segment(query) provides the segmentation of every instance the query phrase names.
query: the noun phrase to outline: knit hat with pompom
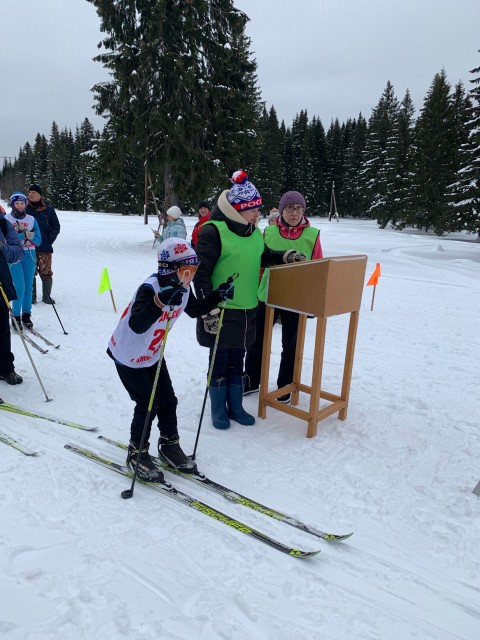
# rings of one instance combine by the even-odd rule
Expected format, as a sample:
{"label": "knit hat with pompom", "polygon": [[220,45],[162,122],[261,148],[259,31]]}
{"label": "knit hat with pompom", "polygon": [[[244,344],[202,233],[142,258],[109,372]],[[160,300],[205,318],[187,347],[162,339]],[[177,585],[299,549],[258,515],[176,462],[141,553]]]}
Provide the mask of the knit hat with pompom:
{"label": "knit hat with pompom", "polygon": [[246,172],[242,170],[240,170],[233,173],[231,180],[233,184],[227,195],[227,199],[234,209],[240,213],[260,207],[262,203],[262,198],[253,183],[249,181]]}

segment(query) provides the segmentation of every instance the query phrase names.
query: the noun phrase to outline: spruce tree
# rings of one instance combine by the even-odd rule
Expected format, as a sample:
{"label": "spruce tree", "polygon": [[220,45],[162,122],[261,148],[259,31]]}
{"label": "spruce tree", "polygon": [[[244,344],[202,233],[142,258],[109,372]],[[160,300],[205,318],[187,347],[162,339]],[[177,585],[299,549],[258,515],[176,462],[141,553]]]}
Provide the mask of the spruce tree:
{"label": "spruce tree", "polygon": [[33,149],[34,159],[34,172],[33,181],[42,185],[46,184],[48,168],[48,164],[49,144],[47,138],[43,135],[37,132]]}
{"label": "spruce tree", "polygon": [[408,214],[412,182],[411,178],[412,136],[412,125],[414,109],[408,89],[401,104],[396,111],[392,113],[389,133],[382,154],[382,162],[377,173],[375,188],[376,192],[369,210],[370,214],[375,217],[381,228],[385,228],[389,222],[394,226],[401,225]]}
{"label": "spruce tree", "polygon": [[416,125],[415,136],[416,150],[415,159],[415,211],[414,218],[406,222],[426,230],[433,229],[439,236],[447,229],[451,198],[449,188],[455,181],[459,165],[459,158],[457,146],[459,137],[457,117],[454,102],[450,93],[450,87],[444,69],[434,77],[427,94]]}
{"label": "spruce tree", "polygon": [[[374,218],[378,215],[376,210],[384,198],[385,194],[387,179],[385,172],[390,170],[392,147],[391,134],[398,117],[399,105],[392,84],[389,80],[376,106],[373,110],[368,125],[368,132],[363,159],[363,167],[359,175],[360,188],[364,207],[367,214]],[[378,219],[381,227],[384,223],[384,219]],[[388,169],[382,170],[384,164],[388,164]]]}
{"label": "spruce tree", "polygon": [[335,182],[335,192],[341,191],[340,183],[342,182],[344,162],[344,156],[343,137],[344,133],[337,117],[331,124],[326,134],[326,182],[326,192],[327,210],[329,208],[332,186]]}
{"label": "spruce tree", "polygon": [[[255,62],[250,59],[249,41],[243,32],[248,18],[234,7],[232,0],[199,0],[195,2],[171,0],[89,0],[96,7],[101,21],[101,28],[107,35],[102,42],[105,52],[96,57],[110,72],[113,81],[95,85],[97,112],[108,117],[109,134],[105,141],[115,148],[119,144],[127,151],[116,158],[111,166],[112,177],[118,178],[124,170],[123,162],[131,156],[133,162],[145,163],[154,183],[155,191],[164,195],[165,207],[202,196],[241,162],[247,170],[250,157],[255,161],[253,140],[258,112],[258,93],[256,87]],[[143,179],[138,185],[138,194],[143,193]]]}
{"label": "spruce tree", "polygon": [[469,82],[473,85],[469,92],[470,101],[466,109],[465,122],[467,133],[467,140],[460,147],[460,161],[461,165],[451,189],[453,200],[452,205],[453,211],[449,219],[448,229],[454,231],[462,230],[472,233],[476,233],[480,241],[480,66],[469,71],[473,76]]}
{"label": "spruce tree", "polygon": [[352,121],[352,129],[350,141],[345,151],[343,188],[339,193],[341,198],[343,213],[356,217],[364,215],[363,199],[361,195],[359,177],[362,169],[368,129],[367,121],[360,112],[358,119]]}
{"label": "spruce tree", "polygon": [[310,215],[324,215],[327,209],[326,196],[326,170],[327,166],[326,139],[325,131],[321,120],[318,116],[314,116],[308,128],[308,143],[309,147],[308,152],[311,169],[310,183],[307,187],[307,191]]}
{"label": "spruce tree", "polygon": [[281,195],[282,182],[283,176],[283,157],[282,152],[283,142],[281,133],[275,108],[272,106],[269,112],[264,108],[259,123],[257,139],[258,153],[258,161],[255,170],[255,174],[252,179],[262,195],[264,215],[268,213],[270,209],[277,206]]}

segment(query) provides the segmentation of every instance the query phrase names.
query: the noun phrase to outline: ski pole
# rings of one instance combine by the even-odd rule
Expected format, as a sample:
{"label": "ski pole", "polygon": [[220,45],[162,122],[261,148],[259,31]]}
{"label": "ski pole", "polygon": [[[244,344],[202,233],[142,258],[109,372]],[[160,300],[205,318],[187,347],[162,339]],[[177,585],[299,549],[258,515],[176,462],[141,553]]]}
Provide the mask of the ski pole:
{"label": "ski pole", "polygon": [[49,303],[53,308],[59,322],[64,333],[64,335],[68,335],[68,332],[66,332],[60,318],[50,294],[48,292],[47,294],[49,299]]}
{"label": "ski pole", "polygon": [[6,304],[18,334],[20,335],[22,342],[36,376],[48,403],[53,400],[48,397],[48,396],[40,377],[37,369],[31,355],[21,329],[13,313],[13,311],[7,297],[2,285],[0,283],[0,291]]}
{"label": "ski pole", "polygon": [[[223,323],[223,319],[225,307],[222,307],[217,330],[208,373],[207,378],[207,383],[204,396],[199,422],[196,439],[193,452],[190,457],[195,462],[197,448],[204,414],[208,392],[211,380],[217,350],[219,341],[220,333]],[[238,273],[236,273],[227,279],[227,283],[230,284],[238,277]]]}
{"label": "ski pole", "polygon": [[134,487],[136,481],[141,452],[143,448],[149,423],[159,377],[161,367],[163,360],[164,352],[167,339],[170,328],[171,318],[169,316],[167,323],[164,336],[162,342],[159,359],[152,387],[152,391],[150,396],[147,413],[139,447],[139,452],[134,470],[131,487],[121,492],[121,497],[124,499],[128,499],[133,497]]}

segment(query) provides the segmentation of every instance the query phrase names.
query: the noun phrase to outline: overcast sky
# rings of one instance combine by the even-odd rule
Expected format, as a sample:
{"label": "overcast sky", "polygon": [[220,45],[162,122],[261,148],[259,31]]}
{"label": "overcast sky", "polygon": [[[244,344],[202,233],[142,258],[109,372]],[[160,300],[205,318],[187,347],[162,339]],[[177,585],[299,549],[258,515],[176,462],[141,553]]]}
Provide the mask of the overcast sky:
{"label": "overcast sky", "polygon": [[[259,86],[268,107],[274,105],[280,118],[289,125],[298,110],[307,109],[310,116],[319,115],[326,129],[335,116],[342,121],[361,112],[368,118],[389,79],[392,83],[400,100],[409,87],[415,106],[419,108],[435,74],[444,67],[451,85],[461,79],[468,88],[469,70],[480,65],[480,0],[308,0],[235,0],[236,5],[251,18],[247,30],[258,65]],[[2,39],[0,50],[0,73],[2,92],[0,107],[0,156],[15,156],[26,141],[33,142],[37,131],[49,136],[52,120],[62,127],[74,129],[86,116],[100,129],[104,120],[94,115],[91,86],[107,77],[101,65],[92,61],[102,36],[95,8],[85,0],[0,0]]]}

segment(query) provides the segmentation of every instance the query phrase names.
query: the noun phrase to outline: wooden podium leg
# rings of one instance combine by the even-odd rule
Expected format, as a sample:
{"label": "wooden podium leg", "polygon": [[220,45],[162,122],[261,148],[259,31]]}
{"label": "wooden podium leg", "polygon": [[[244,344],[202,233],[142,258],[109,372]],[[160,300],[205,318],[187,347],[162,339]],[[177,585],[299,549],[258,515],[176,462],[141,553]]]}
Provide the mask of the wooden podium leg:
{"label": "wooden podium leg", "polygon": [[308,420],[307,437],[311,438],[315,436],[317,432],[317,416],[319,411],[320,393],[321,387],[324,352],[327,321],[326,318],[317,318],[317,323],[313,364],[312,383]]}
{"label": "wooden podium leg", "polygon": [[341,396],[346,403],[344,408],[339,411],[338,418],[341,420],[345,420],[347,416],[350,389],[352,374],[354,353],[359,316],[359,311],[351,312],[348,335],[343,376]]}
{"label": "wooden podium leg", "polygon": [[271,347],[273,330],[274,308],[266,305],[265,325],[263,346],[262,353],[262,366],[260,380],[259,394],[258,417],[262,418],[266,418],[266,405],[264,399],[268,391],[268,386],[270,363]]}
{"label": "wooden podium leg", "polygon": [[299,314],[299,321],[298,326],[296,347],[294,364],[293,381],[296,387],[291,396],[291,404],[295,406],[298,405],[299,395],[298,386],[301,382],[301,378],[303,358],[306,329],[307,317],[305,314]]}

